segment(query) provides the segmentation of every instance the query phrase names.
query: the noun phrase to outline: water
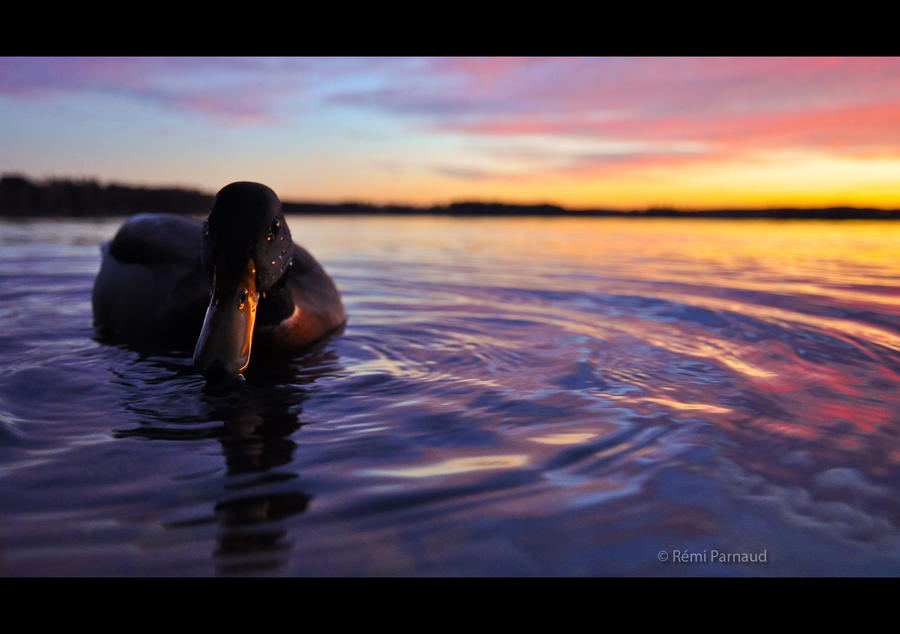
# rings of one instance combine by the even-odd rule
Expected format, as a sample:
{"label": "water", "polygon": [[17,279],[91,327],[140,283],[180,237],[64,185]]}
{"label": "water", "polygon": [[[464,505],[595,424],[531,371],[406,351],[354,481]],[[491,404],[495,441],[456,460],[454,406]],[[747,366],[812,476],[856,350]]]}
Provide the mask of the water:
{"label": "water", "polygon": [[120,221],[0,223],[0,573],[7,575],[475,575],[674,576],[897,575],[900,571],[900,260],[900,223],[578,219],[364,218],[288,218],[293,235],[319,258],[341,289],[349,317],[346,331],[284,368],[252,375],[242,391],[222,396],[208,395],[185,354],[142,356],[126,348],[102,345],[92,339],[90,289],[99,264],[98,243],[112,236]]}

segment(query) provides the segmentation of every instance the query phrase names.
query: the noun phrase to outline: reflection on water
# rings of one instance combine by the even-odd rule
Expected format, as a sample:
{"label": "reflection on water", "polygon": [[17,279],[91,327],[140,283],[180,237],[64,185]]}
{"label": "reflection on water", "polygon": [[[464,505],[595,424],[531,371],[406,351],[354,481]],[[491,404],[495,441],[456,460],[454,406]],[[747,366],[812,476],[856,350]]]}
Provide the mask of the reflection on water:
{"label": "reflection on water", "polygon": [[[900,290],[900,224],[874,221],[705,221],[593,219],[290,218],[292,233],[326,265],[343,293],[349,319],[346,331],[283,366],[258,368],[238,391],[210,394],[184,354],[144,354],[92,340],[89,291],[100,260],[96,245],[117,228],[113,221],[0,223],[0,347],[4,358],[0,393],[0,574],[116,575],[896,575],[900,570]],[[766,564],[677,564],[657,556],[672,551],[768,552]]]}
{"label": "reflection on water", "polygon": [[522,466],[528,463],[528,455],[496,455],[450,459],[419,467],[408,467],[391,470],[369,470],[364,473],[371,475],[407,478],[421,478],[450,475],[474,471],[479,471],[495,469],[508,469]]}
{"label": "reflection on water", "polygon": [[[169,392],[156,393],[152,386],[165,383],[178,391],[176,381],[184,377],[184,391],[199,383],[185,359],[139,359],[139,363],[152,371],[149,377],[112,368],[113,381],[123,387],[121,407],[136,414],[140,421],[136,427],[113,431],[116,438],[141,437],[154,440],[218,439],[225,462],[225,484],[222,498],[217,500],[210,516],[207,510],[196,517],[179,519],[165,524],[170,528],[183,528],[216,521],[220,525],[214,557],[217,571],[255,573],[282,566],[287,562],[287,537],[282,520],[305,511],[312,497],[301,490],[284,491],[281,487],[299,477],[290,468],[296,445],[290,436],[302,426],[299,421],[305,393],[297,388],[338,369],[336,353],[320,346],[284,367],[265,367],[247,375],[249,380],[226,394],[212,395],[204,385],[202,394],[193,393],[195,412],[173,407]],[[271,492],[259,493],[258,488],[272,488]],[[304,373],[295,371],[298,363],[303,365]]]}

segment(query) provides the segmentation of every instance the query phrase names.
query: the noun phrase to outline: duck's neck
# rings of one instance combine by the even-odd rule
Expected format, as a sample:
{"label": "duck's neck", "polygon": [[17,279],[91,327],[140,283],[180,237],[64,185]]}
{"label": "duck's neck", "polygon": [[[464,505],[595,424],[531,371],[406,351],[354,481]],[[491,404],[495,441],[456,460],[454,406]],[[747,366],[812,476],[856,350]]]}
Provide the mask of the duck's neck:
{"label": "duck's neck", "polygon": [[256,320],[257,326],[270,326],[278,324],[293,314],[294,310],[294,302],[286,281],[291,270],[290,266],[278,281],[269,289],[261,293],[257,310]]}

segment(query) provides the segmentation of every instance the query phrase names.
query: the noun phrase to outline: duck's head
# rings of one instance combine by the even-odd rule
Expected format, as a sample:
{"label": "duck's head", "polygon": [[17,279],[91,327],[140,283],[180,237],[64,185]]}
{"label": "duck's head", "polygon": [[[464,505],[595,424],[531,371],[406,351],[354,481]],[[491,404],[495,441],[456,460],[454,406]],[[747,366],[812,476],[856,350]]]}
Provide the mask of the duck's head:
{"label": "duck's head", "polygon": [[204,226],[201,260],[209,278],[211,293],[210,301],[193,356],[194,366],[211,381],[236,377],[248,367],[259,296],[281,279],[291,265],[293,249],[290,233],[278,198],[272,190],[264,185],[250,182],[237,182],[226,186],[216,195],[211,212]]}

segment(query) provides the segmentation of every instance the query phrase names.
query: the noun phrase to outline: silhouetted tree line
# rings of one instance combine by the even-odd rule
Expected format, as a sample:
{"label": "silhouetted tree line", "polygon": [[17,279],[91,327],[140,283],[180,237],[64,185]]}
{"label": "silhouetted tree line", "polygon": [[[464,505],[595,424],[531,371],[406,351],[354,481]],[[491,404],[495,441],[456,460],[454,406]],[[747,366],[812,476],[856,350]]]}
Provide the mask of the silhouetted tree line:
{"label": "silhouetted tree line", "polygon": [[572,210],[552,205],[517,205],[497,203],[463,202],[443,206],[421,207],[391,205],[381,206],[358,203],[327,204],[321,203],[297,203],[283,202],[285,213],[300,214],[358,215],[382,214],[399,215],[424,215],[479,216],[520,216],[615,217],[762,218],[803,219],[900,219],[900,210],[889,210],[866,208],[797,209],[793,208],[765,209],[734,209],[691,211],[683,211],[667,208],[656,208],[628,211],[605,209]]}
{"label": "silhouetted tree line", "polygon": [[179,188],[158,188],[127,186],[115,184],[102,185],[94,180],[49,179],[41,182],[34,182],[21,175],[5,174],[0,179],[0,215],[17,217],[54,216],[83,217],[108,216],[122,216],[145,212],[162,212],[198,215],[208,213],[214,196],[199,191]]}
{"label": "silhouetted tree line", "polygon": [[[102,185],[93,180],[51,179],[34,183],[22,175],[7,174],[0,177],[0,215],[18,217],[51,216],[85,217],[100,216],[125,216],[143,212],[160,212],[203,216],[210,211],[214,195],[196,190],[177,188],[157,188],[129,186],[114,184]],[[337,203],[285,202],[282,207],[287,214],[362,215],[384,214],[395,215],[493,216],[656,217],[824,219],[900,219],[900,210],[843,207],[822,209],[732,209],[697,211],[683,211],[667,208],[628,211],[605,209],[571,210],[552,205],[517,205],[500,203],[464,202],[440,206],[422,207],[395,205],[374,205],[362,203]]]}
{"label": "silhouetted tree line", "polygon": [[376,205],[361,203],[305,203],[283,202],[284,213],[293,214],[370,215],[375,214],[402,215],[445,215],[468,216],[509,216],[524,215],[535,216],[542,215],[549,216],[570,215],[576,212],[552,205],[514,205],[499,203],[464,202],[441,206],[420,207],[397,205]]}

